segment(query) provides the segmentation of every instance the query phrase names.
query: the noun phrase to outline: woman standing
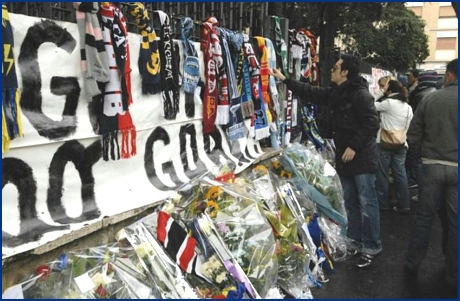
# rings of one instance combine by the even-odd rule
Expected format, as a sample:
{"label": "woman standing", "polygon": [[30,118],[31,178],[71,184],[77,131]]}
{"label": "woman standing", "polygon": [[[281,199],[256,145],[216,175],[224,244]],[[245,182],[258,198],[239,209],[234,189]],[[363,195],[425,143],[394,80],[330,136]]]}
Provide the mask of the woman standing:
{"label": "woman standing", "polygon": [[[387,97],[381,101],[375,103],[377,111],[380,112],[381,123],[381,127],[377,134],[377,140],[379,152],[379,168],[377,174],[377,190],[380,208],[382,210],[390,210],[389,191],[389,179],[388,172],[391,167],[398,197],[398,205],[392,209],[407,214],[410,210],[410,205],[409,192],[405,167],[406,154],[408,146],[406,140],[406,133],[413,115],[412,109],[407,102],[408,98],[407,90],[396,80],[389,80],[383,88],[383,92]],[[398,140],[403,143],[397,143]]]}

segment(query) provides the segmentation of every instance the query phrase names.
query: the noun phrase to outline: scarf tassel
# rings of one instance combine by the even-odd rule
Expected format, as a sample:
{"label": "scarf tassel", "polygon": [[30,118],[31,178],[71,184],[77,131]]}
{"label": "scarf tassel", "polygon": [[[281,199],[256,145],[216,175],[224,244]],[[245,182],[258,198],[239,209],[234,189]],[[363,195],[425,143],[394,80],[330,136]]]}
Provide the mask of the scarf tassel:
{"label": "scarf tassel", "polygon": [[103,160],[108,161],[109,161],[109,151],[110,153],[110,159],[115,160],[119,160],[120,158],[120,154],[118,142],[118,130],[114,130],[103,134],[102,144]]}
{"label": "scarf tassel", "polygon": [[118,119],[119,129],[121,130],[122,138],[122,148],[121,155],[122,159],[126,159],[132,156],[136,155],[137,151],[136,140],[136,130],[133,124],[131,116],[129,112],[130,111],[126,111],[124,115],[118,115]]}

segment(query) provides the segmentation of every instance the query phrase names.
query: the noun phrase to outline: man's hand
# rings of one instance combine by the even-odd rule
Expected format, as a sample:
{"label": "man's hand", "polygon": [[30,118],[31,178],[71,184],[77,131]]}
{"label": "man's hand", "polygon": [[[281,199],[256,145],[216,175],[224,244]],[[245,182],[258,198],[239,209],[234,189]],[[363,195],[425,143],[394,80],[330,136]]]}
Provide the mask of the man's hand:
{"label": "man's hand", "polygon": [[281,73],[281,71],[275,68],[271,68],[270,70],[269,68],[270,74],[270,75],[274,76],[276,78],[282,81],[283,81],[287,78]]}
{"label": "man's hand", "polygon": [[348,147],[347,147],[342,157],[342,161],[345,163],[352,161],[356,153],[354,150]]}

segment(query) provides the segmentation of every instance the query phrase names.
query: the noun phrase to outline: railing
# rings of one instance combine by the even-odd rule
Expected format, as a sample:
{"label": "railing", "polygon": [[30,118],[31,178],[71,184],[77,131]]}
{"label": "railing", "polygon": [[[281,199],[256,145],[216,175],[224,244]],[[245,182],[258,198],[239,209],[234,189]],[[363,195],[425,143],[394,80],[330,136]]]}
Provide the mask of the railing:
{"label": "railing", "polygon": [[[267,23],[268,13],[268,2],[160,2],[142,2],[152,18],[154,10],[162,10],[170,16],[173,33],[175,38],[180,37],[180,19],[186,16],[190,17],[198,25],[209,16],[214,16],[219,20],[220,26],[236,31],[241,31],[245,28],[250,28],[250,35],[264,35],[264,28]],[[5,2],[10,13],[21,14],[55,20],[71,22],[75,22],[75,12],[71,2]],[[133,2],[114,2],[122,11],[126,18],[129,32],[135,32],[137,31],[130,14],[128,13],[129,7]],[[200,27],[195,25],[194,39],[198,41]]]}

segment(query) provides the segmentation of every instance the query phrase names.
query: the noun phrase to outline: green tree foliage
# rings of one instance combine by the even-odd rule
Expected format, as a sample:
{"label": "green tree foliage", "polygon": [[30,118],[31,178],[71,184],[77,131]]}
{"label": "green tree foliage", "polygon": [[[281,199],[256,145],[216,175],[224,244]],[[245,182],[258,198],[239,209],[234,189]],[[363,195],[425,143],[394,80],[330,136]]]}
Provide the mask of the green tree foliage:
{"label": "green tree foliage", "polygon": [[376,21],[370,26],[358,28],[354,25],[344,29],[342,33],[349,38],[344,41],[347,45],[347,49],[359,53],[364,60],[388,70],[403,71],[416,66],[417,63],[422,63],[429,55],[428,42],[428,38],[424,31],[425,23],[422,19],[418,17],[410,10],[405,7],[403,3],[384,3],[380,21]]}
{"label": "green tree foliage", "polygon": [[281,16],[289,19],[290,28],[309,28],[320,38],[319,53],[323,68],[322,67],[323,82],[327,83],[329,79],[329,69],[334,62],[333,52],[336,45],[334,39],[340,36],[347,52],[358,54],[367,62],[385,69],[400,71],[413,67],[428,57],[428,39],[424,32],[424,22],[411,11],[405,7],[404,3],[364,2],[286,2],[270,4],[269,14]]}

